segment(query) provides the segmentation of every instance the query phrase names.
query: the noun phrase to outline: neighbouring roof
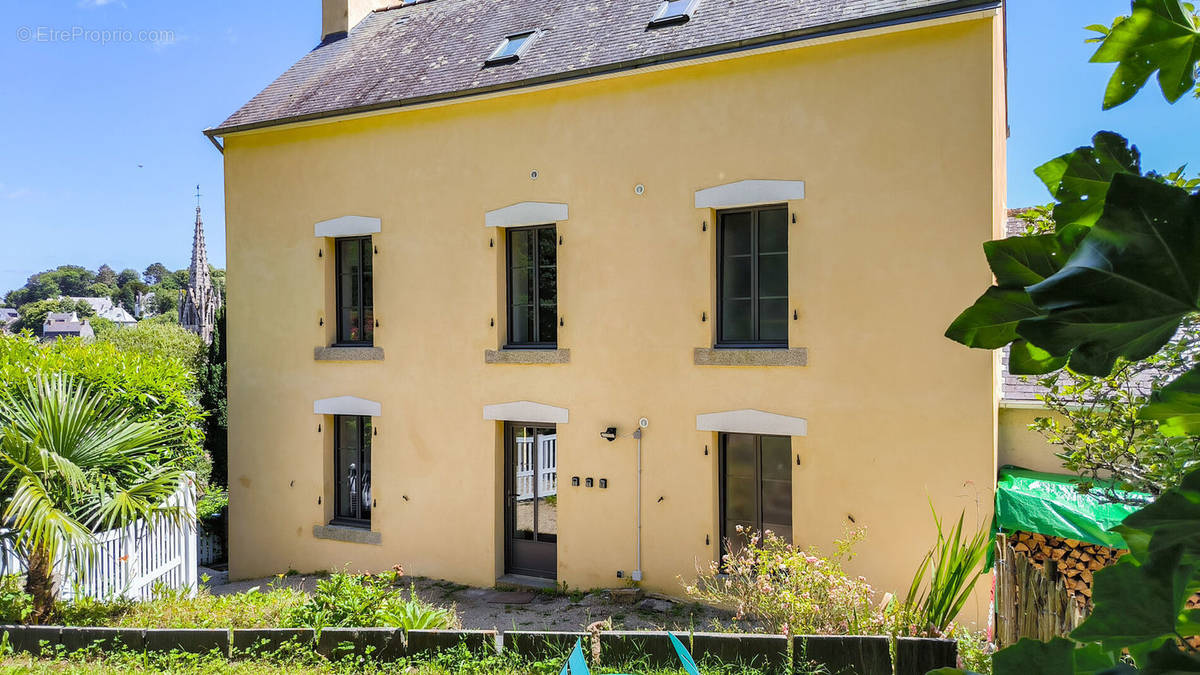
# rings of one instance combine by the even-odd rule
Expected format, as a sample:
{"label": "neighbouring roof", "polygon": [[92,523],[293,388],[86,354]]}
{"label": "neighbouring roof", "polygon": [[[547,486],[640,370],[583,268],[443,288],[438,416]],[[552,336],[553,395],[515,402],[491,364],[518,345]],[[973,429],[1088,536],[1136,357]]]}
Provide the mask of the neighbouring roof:
{"label": "neighbouring roof", "polygon": [[137,320],[122,307],[114,303],[111,298],[101,297],[83,297],[63,296],[73,301],[83,301],[88,303],[99,317],[112,321],[119,324],[135,324]]}
{"label": "neighbouring roof", "polygon": [[[662,0],[426,0],[372,12],[346,35],[331,35],[220,125],[205,132],[214,135],[258,127],[520,87],[569,78],[617,71],[646,65],[881,25],[998,6],[1001,0],[701,0],[688,22],[650,29],[648,25]],[[507,36],[535,29],[542,33],[517,62],[488,67],[483,64]]]}
{"label": "neighbouring roof", "polygon": [[15,322],[19,317],[19,313],[16,309],[10,308],[0,308],[0,323],[8,323]]}

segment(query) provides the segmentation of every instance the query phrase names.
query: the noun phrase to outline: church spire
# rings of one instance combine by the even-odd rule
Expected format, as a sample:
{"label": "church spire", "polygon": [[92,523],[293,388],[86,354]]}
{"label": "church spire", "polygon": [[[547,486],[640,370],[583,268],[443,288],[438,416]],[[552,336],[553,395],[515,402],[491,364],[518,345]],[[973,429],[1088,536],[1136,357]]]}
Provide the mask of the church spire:
{"label": "church spire", "polygon": [[197,200],[192,253],[187,290],[181,295],[179,306],[179,322],[182,327],[200,335],[206,343],[211,343],[216,320],[216,314],[221,305],[221,299],[212,282],[208,264],[201,210],[199,184],[195,195]]}

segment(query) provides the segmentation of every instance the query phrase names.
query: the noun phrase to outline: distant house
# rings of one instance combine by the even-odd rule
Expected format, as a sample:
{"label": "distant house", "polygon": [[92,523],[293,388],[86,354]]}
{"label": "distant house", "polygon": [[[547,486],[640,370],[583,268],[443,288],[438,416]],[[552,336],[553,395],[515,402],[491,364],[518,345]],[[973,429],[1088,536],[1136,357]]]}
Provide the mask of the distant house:
{"label": "distant house", "polygon": [[44,340],[50,340],[61,337],[73,337],[94,338],[94,333],[88,319],[80,319],[75,312],[51,312],[47,317],[43,325],[42,335]]}
{"label": "distant house", "polygon": [[16,309],[0,307],[0,333],[7,333],[11,331],[11,327],[20,317],[19,313]]}
{"label": "distant house", "polygon": [[83,301],[91,305],[97,317],[106,319],[122,327],[135,325],[138,321],[128,311],[113,302],[110,298],[102,297],[75,297],[63,296],[67,299],[74,301]]}

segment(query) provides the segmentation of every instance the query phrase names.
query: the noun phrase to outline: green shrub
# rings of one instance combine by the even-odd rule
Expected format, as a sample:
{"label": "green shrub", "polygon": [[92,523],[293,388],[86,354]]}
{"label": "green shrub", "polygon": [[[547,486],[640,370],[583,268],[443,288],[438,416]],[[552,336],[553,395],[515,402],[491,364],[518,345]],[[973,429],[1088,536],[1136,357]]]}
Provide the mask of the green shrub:
{"label": "green shrub", "polygon": [[243,593],[216,596],[203,589],[190,599],[185,592],[159,588],[152,599],[141,602],[118,600],[106,602],[84,599],[61,604],[58,610],[66,625],[95,626],[169,628],[267,628],[284,625],[284,617],[307,599],[303,592],[290,588],[270,588],[265,592],[256,588]]}
{"label": "green shrub", "polygon": [[745,531],[739,525],[738,534],[745,537],[743,546],[701,572],[695,584],[686,586],[687,595],[702,602],[734,610],[734,622],[745,620],[760,622],[768,632],[791,635],[804,634],[870,634],[878,632],[883,619],[873,607],[874,590],[863,577],[852,578],[843,572],[842,563],[853,558],[853,547],[865,536],[862,530],[851,531],[846,539],[835,541],[836,549],[834,556],[824,559],[816,549],[805,550],[791,544],[768,531],[764,534]]}
{"label": "green shrub", "polygon": [[38,373],[63,373],[82,381],[116,405],[129,411],[135,421],[159,420],[165,425],[182,430],[178,442],[168,449],[175,457],[186,458],[187,468],[196,471],[203,486],[210,471],[204,456],[202,423],[204,414],[197,402],[195,374],[187,367],[173,359],[165,359],[135,351],[123,351],[108,342],[89,343],[75,339],[66,339],[43,345],[30,336],[0,335],[0,392],[13,392],[25,389],[28,381]]}
{"label": "green shrub", "polygon": [[23,581],[19,575],[5,575],[0,580],[0,623],[9,624],[16,624],[25,623],[28,619],[32,610],[32,596],[23,591]]}
{"label": "green shrub", "polygon": [[955,526],[947,532],[931,503],[937,534],[937,541],[920,563],[904,600],[891,602],[886,611],[892,632],[896,634],[926,637],[942,637],[952,633],[954,620],[963,608],[984,570],[984,561],[991,541],[986,530],[976,531],[968,540],[964,527],[965,513],[961,514]]}
{"label": "green shrub", "polygon": [[407,601],[400,596],[389,599],[378,611],[380,625],[402,628],[406,630],[439,629],[450,629],[459,625],[458,618],[453,610],[434,606],[420,599],[415,592],[415,587],[410,587]]}
{"label": "green shrub", "polygon": [[398,627],[406,629],[439,628],[453,628],[459,625],[457,614],[451,609],[439,608],[418,598],[414,587],[410,586],[407,599],[397,586],[401,573],[396,570],[376,575],[338,573],[318,582],[314,595],[306,602],[292,609],[284,620],[287,626],[311,627],[319,630],[328,627]]}

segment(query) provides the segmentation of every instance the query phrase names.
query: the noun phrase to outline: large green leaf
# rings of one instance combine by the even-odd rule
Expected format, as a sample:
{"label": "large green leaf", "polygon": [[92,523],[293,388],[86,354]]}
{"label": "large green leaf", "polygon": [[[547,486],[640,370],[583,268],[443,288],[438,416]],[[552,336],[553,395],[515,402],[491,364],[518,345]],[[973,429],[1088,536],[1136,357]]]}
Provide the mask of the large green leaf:
{"label": "large green leaf", "polygon": [[1187,584],[1195,571],[1194,567],[1181,564],[1182,548],[1177,547],[1152,556],[1145,565],[1138,565],[1132,559],[1124,558],[1115,565],[1096,572],[1093,587],[1095,607],[1092,614],[1069,636],[1078,642],[1101,642],[1105,649],[1117,649],[1136,645],[1174,633],[1178,619],[1190,595]]}
{"label": "large green leaf", "polygon": [[1141,419],[1160,421],[1159,429],[1164,435],[1171,436],[1200,435],[1200,365],[1184,374],[1153,394],[1150,402],[1138,412]]}
{"label": "large green leaf", "polygon": [[999,674],[1016,673],[1023,675],[1058,675],[1075,672],[1074,655],[1076,645],[1068,639],[1056,638],[1047,643],[1024,637],[1014,645],[999,651],[993,655],[993,671]]}
{"label": "large green leaf", "polygon": [[1060,271],[1028,289],[1033,302],[1047,313],[1020,321],[1016,333],[1055,356],[1069,356],[1071,370],[1101,377],[1110,373],[1118,356],[1137,361],[1157,352],[1175,333],[1183,317],[1200,306],[1200,196],[1138,176],[1117,174],[1108,192],[1104,213]]}
{"label": "large green leaf", "polygon": [[[959,315],[944,334],[949,338],[973,348],[996,349],[1018,340],[1017,329],[1019,322],[1042,314],[1030,298],[1025,287],[1038,283],[1060,270],[1067,261],[1082,237],[1079,232],[1074,231],[1064,234],[1050,234],[1009,238],[985,242],[984,252],[998,284],[986,290],[973,305]],[[1022,362],[1038,360],[1039,355],[1027,350],[1022,355]],[[1058,368],[1039,370],[1032,370],[1013,371],[1022,373],[1049,372]]]}
{"label": "large green leaf", "polygon": [[1183,652],[1174,641],[1168,641],[1155,651],[1149,653],[1147,661],[1141,668],[1142,675],[1168,675],[1182,673],[1200,673],[1200,658],[1193,654]]}
{"label": "large green leaf", "polygon": [[1195,470],[1184,477],[1179,487],[1167,490],[1155,501],[1126,517],[1121,527],[1142,531],[1151,535],[1145,550],[1151,558],[1157,554],[1179,546],[1185,558],[1200,560],[1200,470]]}
{"label": "large green leaf", "polygon": [[1067,365],[1068,357],[1055,357],[1048,352],[1031,344],[1026,340],[1021,338],[1012,342],[1010,349],[1008,366],[1011,373],[1023,375],[1038,375],[1047,374],[1061,369]]}
{"label": "large green leaf", "polygon": [[1061,233],[1071,228],[1088,227],[1094,225],[1102,214],[1107,193],[1113,177],[1119,174],[1141,175],[1140,154],[1136,146],[1130,146],[1125,138],[1113,132],[1101,131],[1092,136],[1093,145],[1080,147],[1069,153],[1060,156],[1038,167],[1035,172],[1058,202],[1053,211],[1056,230]]}
{"label": "large green leaf", "polygon": [[1018,338],[1016,331],[1020,321],[1032,317],[1041,316],[1025,289],[1005,289],[994,286],[987,289],[973,305],[962,312],[944,333],[947,337],[970,347],[986,349],[998,349]]}
{"label": "large green leaf", "polygon": [[1131,98],[1142,88],[1154,72],[1158,70],[1158,81],[1164,96],[1170,102],[1176,101],[1194,86],[1197,64],[1200,59],[1200,32],[1191,17],[1190,13],[1180,0],[1134,0],[1131,16],[1114,26],[1090,60],[1097,63],[1119,63],[1107,86],[1104,99],[1104,108],[1109,109],[1123,103]]}

